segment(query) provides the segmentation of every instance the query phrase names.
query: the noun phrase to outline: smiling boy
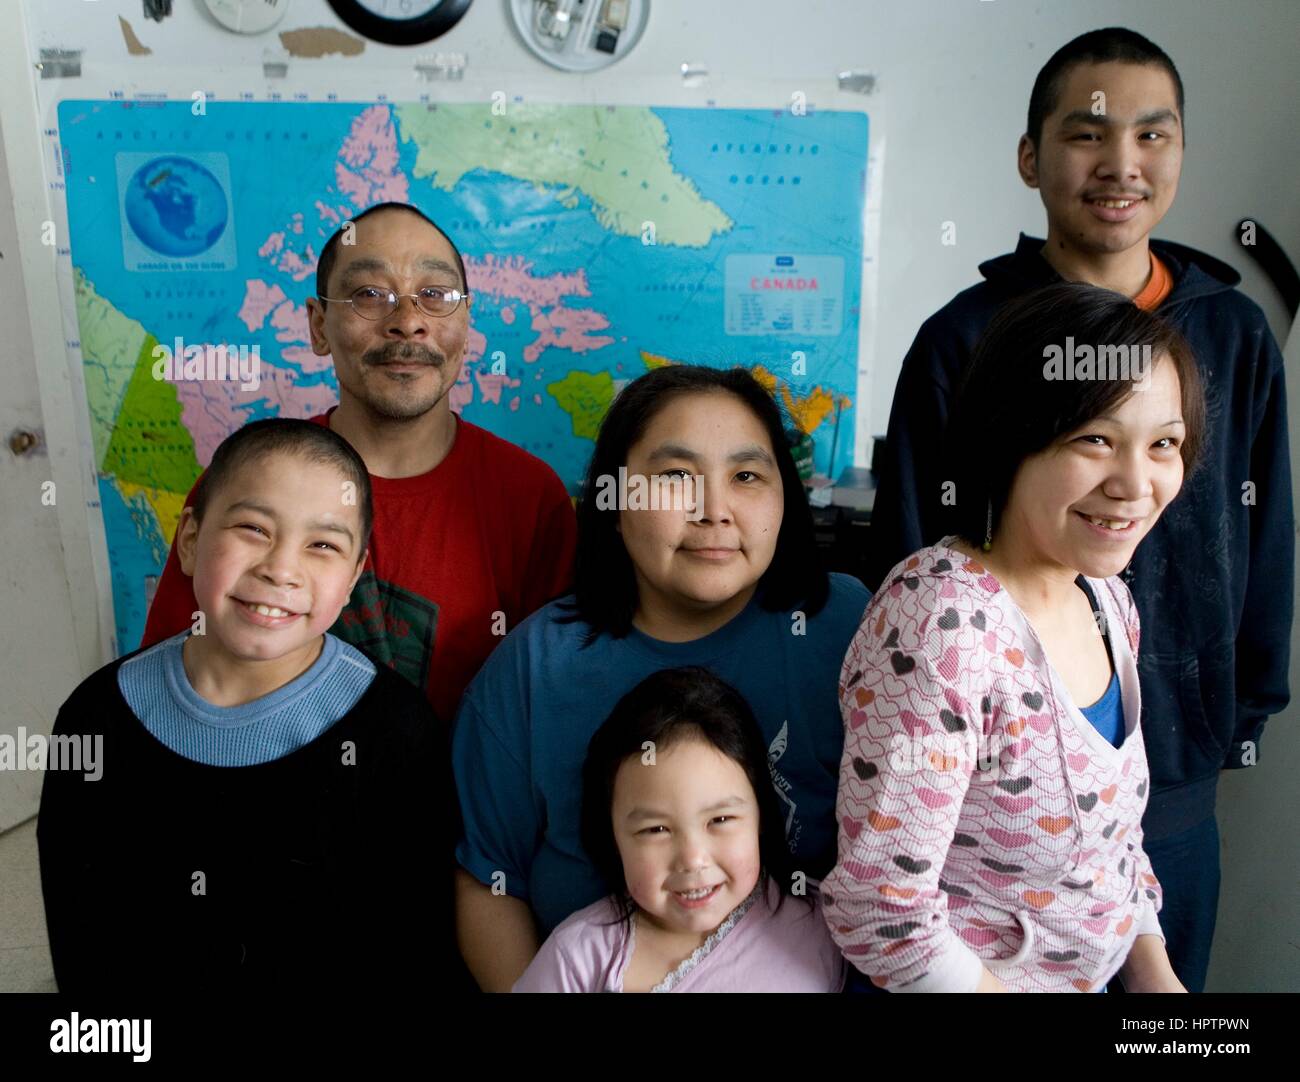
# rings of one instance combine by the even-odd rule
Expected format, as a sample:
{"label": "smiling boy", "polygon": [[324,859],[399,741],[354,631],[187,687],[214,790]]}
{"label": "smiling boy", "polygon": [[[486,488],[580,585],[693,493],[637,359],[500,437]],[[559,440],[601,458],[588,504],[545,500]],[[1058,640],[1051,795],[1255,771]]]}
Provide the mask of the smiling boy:
{"label": "smiling boy", "polygon": [[1124,576],[1138,605],[1143,631],[1140,677],[1152,790],[1143,823],[1148,853],[1165,892],[1161,920],[1174,970],[1189,991],[1203,989],[1217,910],[1220,865],[1214,802],[1219,769],[1255,765],[1265,719],[1286,706],[1292,612],[1293,526],[1284,380],[1281,355],[1259,308],[1234,288],[1241,276],[1205,253],[1149,237],[1176,197],[1185,147],[1183,84],[1171,59],[1151,41],[1127,29],[1109,28],[1082,35],[1059,49],[1037,75],[1017,156],[1018,173],[1042,198],[1048,225],[1046,241],[1022,235],[1015,251],[980,265],[985,281],[962,292],[923,324],[902,366],[894,398],[869,540],[868,586],[875,588],[897,562],[942,537],[952,508],[940,447],[951,404],[980,333],[999,308],[1014,297],[1063,279],[1108,287],[1167,320],[1189,340],[1205,383],[1208,411],[1204,463],[1137,551]]}
{"label": "smiling boy", "polygon": [[176,548],[204,616],[196,627],[110,664],[81,683],[59,712],[55,733],[92,734],[104,742],[104,770],[98,782],[62,772],[46,774],[37,831],[51,953],[59,990],[355,988],[458,965],[450,946],[451,847],[459,828],[445,735],[418,689],[328,632],[364,567],[373,512],[365,463],[341,436],[308,421],[272,420],[252,423],[223,441],[181,519]]}

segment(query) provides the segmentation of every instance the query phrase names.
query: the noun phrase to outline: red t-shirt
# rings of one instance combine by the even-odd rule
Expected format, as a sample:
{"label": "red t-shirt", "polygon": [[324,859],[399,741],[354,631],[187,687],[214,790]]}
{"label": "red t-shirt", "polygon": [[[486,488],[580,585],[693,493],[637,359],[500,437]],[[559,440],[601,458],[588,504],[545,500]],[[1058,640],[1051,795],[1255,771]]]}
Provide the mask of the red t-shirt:
{"label": "red t-shirt", "polygon": [[[406,478],[371,477],[375,518],[369,552],[361,578],[331,631],[386,664],[424,690],[438,716],[449,723],[464,690],[501,637],[500,611],[507,631],[546,602],[570,590],[576,538],[576,513],[560,479],[543,461],[474,424],[458,419],[455,441],[446,458],[430,472]],[[197,608],[191,580],[179,567],[174,541],[147,617],[142,647],[187,629]],[[311,419],[328,426],[328,413]]]}

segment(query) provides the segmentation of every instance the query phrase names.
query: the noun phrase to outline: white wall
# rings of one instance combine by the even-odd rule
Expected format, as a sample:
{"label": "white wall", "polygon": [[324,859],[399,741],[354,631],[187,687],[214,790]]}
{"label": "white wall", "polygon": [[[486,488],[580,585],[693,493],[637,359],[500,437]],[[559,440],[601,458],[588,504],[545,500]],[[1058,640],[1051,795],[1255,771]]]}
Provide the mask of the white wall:
{"label": "white wall", "polygon": [[[1207,250],[1243,271],[1245,291],[1263,306],[1280,340],[1288,324],[1276,295],[1234,244],[1233,223],[1246,215],[1263,222],[1300,261],[1300,202],[1294,197],[1300,164],[1295,135],[1297,21],[1295,0],[1091,0],[1066,4],[1007,0],[656,0],[646,37],[637,52],[600,75],[580,78],[553,73],[528,53],[505,24],[505,0],[477,0],[460,26],[440,42],[412,51],[369,44],[359,58],[291,61],[289,79],[269,84],[260,77],[263,55],[279,53],[274,37],[243,39],[218,31],[197,0],[175,0],[177,14],[159,25],[142,19],[140,0],[21,0],[31,21],[28,57],[44,46],[83,48],[85,93],[103,85],[186,94],[198,84],[307,89],[326,78],[361,97],[380,88],[392,94],[440,88],[413,79],[413,56],[449,49],[467,53],[472,84],[485,80],[513,94],[670,104],[762,105],[737,98],[738,86],[765,79],[778,109],[800,88],[823,109],[854,106],[835,90],[834,73],[845,69],[870,70],[881,80],[870,100],[873,139],[886,138],[874,371],[860,392],[864,431],[883,432],[899,363],[920,321],[977,277],[977,262],[1012,248],[1019,230],[1043,233],[1042,206],[1015,176],[1014,155],[1034,74],[1055,48],[1083,30],[1119,23],[1152,36],[1179,64],[1187,89],[1187,153],[1179,199],[1157,234]],[[1228,779],[1222,790],[1226,904],[1212,972],[1212,987],[1300,990],[1300,893],[1295,844],[1283,845],[1297,811],[1292,771],[1300,742],[1292,709],[1269,728],[1261,767]],[[339,24],[324,0],[295,0],[283,28]],[[23,145],[39,158],[38,129],[49,122],[49,84],[36,83],[41,99]],[[683,61],[705,64],[714,74],[700,90],[684,90],[675,72]],[[32,332],[38,355],[57,366],[66,362],[46,323]],[[128,57],[117,23],[120,11],[153,55]],[[53,287],[53,267],[31,271],[28,288]],[[940,245],[940,222],[956,222],[958,244]],[[87,577],[84,553],[70,564],[69,575]]]}
{"label": "white wall", "polygon": [[[92,543],[91,530],[99,515],[86,504],[99,498],[89,457],[80,454],[79,430],[88,427],[83,398],[75,391],[64,348],[65,329],[75,325],[75,317],[61,311],[53,283],[54,251],[41,243],[40,223],[49,217],[44,179],[31,165],[40,140],[30,118],[36,113],[33,86],[20,80],[0,88],[0,441],[0,583],[0,612],[0,733],[24,743],[24,735],[49,733],[60,703],[85,674],[103,662],[108,613],[95,606],[96,560],[104,553]],[[36,810],[43,776],[38,772],[0,770],[0,832],[29,818]],[[23,72],[27,62],[21,20],[0,37],[0,72]],[[27,452],[13,453],[9,440],[17,432],[34,433],[38,442]]]}
{"label": "white wall", "polygon": [[[1219,921],[1207,986],[1217,991],[1300,991],[1300,861],[1294,831],[1300,816],[1300,734],[1295,726],[1300,707],[1293,706],[1268,724],[1262,737],[1260,762],[1254,769],[1226,771],[1219,788],[1219,819],[1223,856],[1223,875]],[[1295,411],[1297,377],[1291,388],[1291,462],[1294,503],[1300,508],[1300,422]],[[1284,355],[1291,374],[1300,366],[1300,322],[1286,340]],[[1290,679],[1293,697],[1300,697],[1300,653],[1293,638]],[[1300,579],[1295,588],[1296,611],[1300,613]]]}

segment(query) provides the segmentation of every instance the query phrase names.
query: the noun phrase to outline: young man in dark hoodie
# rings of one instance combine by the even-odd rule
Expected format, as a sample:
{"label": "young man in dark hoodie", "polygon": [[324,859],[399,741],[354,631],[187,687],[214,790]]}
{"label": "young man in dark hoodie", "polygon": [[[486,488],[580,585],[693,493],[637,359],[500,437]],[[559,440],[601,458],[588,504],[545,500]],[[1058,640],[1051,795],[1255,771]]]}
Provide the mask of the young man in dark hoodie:
{"label": "young man in dark hoodie", "polygon": [[1241,277],[1227,265],[1189,247],[1148,238],[1175,198],[1184,147],[1182,82],[1171,59],[1150,41],[1126,29],[1110,28],[1081,35],[1055,53],[1036,77],[1017,161],[1022,180],[1040,192],[1048,217],[1047,242],[1021,234],[1016,251],[980,265],[985,281],[960,293],[923,324],[902,366],[893,402],[871,530],[867,585],[876,590],[897,562],[945,535],[945,473],[940,435],[973,345],[999,306],[1018,295],[1062,279],[1096,284],[1123,293],[1176,326],[1189,341],[1201,366],[1207,395],[1208,427],[1202,464],[1138,550],[1124,574],[1143,620],[1140,671],[1145,738],[1152,778],[1143,841],[1165,893],[1160,919],[1174,971],[1190,991],[1203,991],[1216,915],[1220,875],[1215,799],[1219,770],[1254,765],[1264,721],[1287,705],[1293,574],[1293,525],[1283,360],[1260,309],[1235,288]]}

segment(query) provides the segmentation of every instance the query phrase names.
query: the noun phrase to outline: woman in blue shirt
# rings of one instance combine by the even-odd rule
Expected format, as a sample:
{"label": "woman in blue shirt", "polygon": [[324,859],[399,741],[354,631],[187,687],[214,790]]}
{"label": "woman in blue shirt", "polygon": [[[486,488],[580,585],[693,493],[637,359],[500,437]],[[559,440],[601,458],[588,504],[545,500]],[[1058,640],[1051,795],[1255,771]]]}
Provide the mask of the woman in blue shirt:
{"label": "woman in blue shirt", "polygon": [[703,665],[740,690],[754,709],[768,747],[769,765],[796,871],[815,883],[835,863],[835,797],[843,734],[838,702],[838,670],[870,596],[851,576],[826,574],[816,550],[812,519],[774,400],[748,372],[681,365],[657,369],[630,383],[617,397],[602,424],[578,511],[579,532],[574,594],[540,609],[512,631],[485,664],[465,695],[453,728],[453,763],[465,827],[458,849],[457,921],[459,944],[471,970],[484,990],[509,990],[557,923],[608,893],[580,843],[581,771],[590,739],[621,696],[655,670]]}

